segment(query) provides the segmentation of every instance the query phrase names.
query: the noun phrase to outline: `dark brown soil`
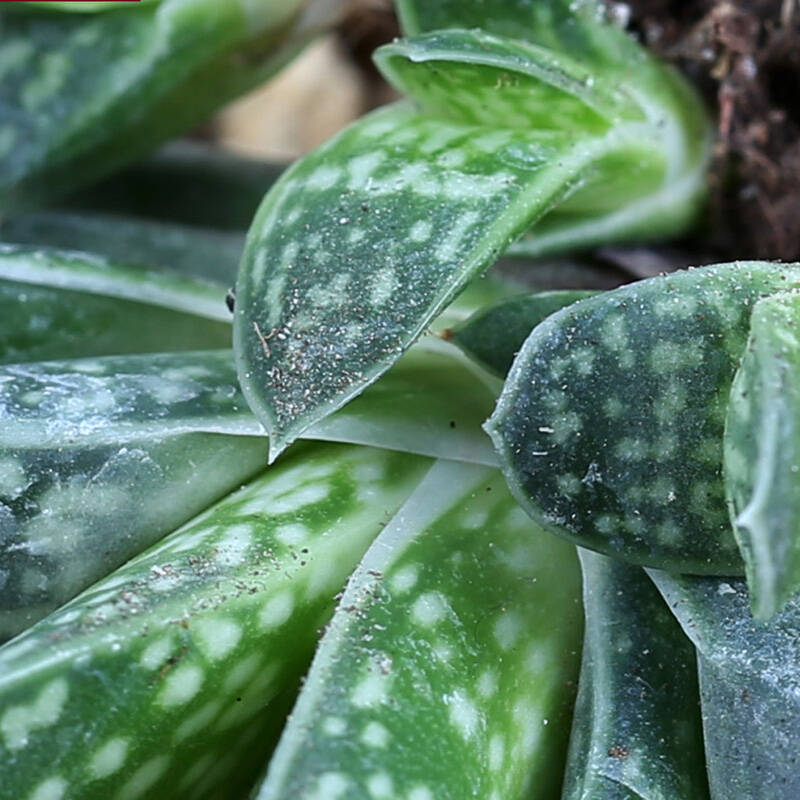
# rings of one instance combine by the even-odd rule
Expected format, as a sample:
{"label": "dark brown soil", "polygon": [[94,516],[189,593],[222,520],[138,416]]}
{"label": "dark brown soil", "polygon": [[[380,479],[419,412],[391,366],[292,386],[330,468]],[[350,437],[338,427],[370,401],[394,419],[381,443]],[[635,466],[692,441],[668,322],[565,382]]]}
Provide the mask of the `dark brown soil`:
{"label": "dark brown soil", "polygon": [[712,248],[720,258],[800,259],[800,2],[793,0],[633,0],[614,4],[618,15],[630,18],[629,26],[648,46],[687,74],[703,93],[715,114],[718,133],[712,175],[712,199],[703,244]]}

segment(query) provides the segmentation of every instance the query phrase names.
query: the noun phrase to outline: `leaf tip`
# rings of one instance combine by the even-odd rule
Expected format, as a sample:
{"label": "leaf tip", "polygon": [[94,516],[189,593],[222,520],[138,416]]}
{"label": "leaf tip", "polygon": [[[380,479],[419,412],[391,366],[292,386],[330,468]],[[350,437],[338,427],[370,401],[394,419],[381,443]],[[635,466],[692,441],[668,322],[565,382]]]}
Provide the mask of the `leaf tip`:
{"label": "leaf tip", "polygon": [[271,431],[269,435],[268,465],[272,465],[278,458],[293,442],[294,438],[283,435],[275,431]]}

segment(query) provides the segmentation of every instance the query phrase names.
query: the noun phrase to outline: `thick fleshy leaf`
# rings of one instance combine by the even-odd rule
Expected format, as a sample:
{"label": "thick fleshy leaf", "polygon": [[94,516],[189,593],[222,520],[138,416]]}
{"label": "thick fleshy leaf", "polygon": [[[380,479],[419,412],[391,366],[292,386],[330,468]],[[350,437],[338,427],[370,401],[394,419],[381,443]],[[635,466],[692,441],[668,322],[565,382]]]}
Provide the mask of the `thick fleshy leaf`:
{"label": "thick fleshy leaf", "polygon": [[[444,28],[478,28],[515,39],[523,39],[554,51],[569,54],[592,72],[591,84],[600,76],[611,85],[637,84],[632,94],[660,106],[672,130],[662,141],[672,165],[669,178],[650,196],[611,209],[606,213],[577,208],[570,202],[555,208],[526,235],[510,246],[509,253],[533,257],[628,239],[644,240],[671,235],[685,226],[701,198],[710,140],[703,110],[673,71],[660,65],[629,35],[607,20],[608,10],[605,4],[590,0],[499,0],[489,3],[478,0],[442,0],[432,3],[421,0],[397,0],[398,12],[406,34],[415,35]],[[604,181],[601,191],[605,193],[610,186]],[[654,106],[647,112],[654,115]]]}
{"label": "thick fleshy leaf", "polygon": [[[471,279],[485,271],[516,235],[560,205],[572,215],[604,215],[663,190],[692,171],[702,170],[705,150],[705,119],[692,94],[645,59],[642,69],[648,81],[653,70],[661,79],[661,93],[645,104],[633,78],[608,81],[562,53],[479,31],[451,30],[389,45],[378,52],[377,62],[396,85],[409,92],[422,111],[401,104],[362,119],[288,171],[268,195],[255,220],[240,271],[235,336],[240,379],[249,403],[270,433],[272,458],[309,426],[345,403],[381,374]],[[685,196],[673,196],[674,218],[691,213]],[[647,222],[654,232],[669,215],[661,212]],[[698,192],[699,175],[694,176],[691,195]]]}
{"label": "thick fleshy leaf", "polygon": [[517,507],[496,471],[439,461],[372,546],[348,586],[320,648],[262,787],[256,794],[258,800],[360,798],[448,799],[518,797],[551,800],[559,790],[580,646],[579,577],[574,549],[536,528]]}
{"label": "thick fleshy leaf", "polygon": [[412,98],[422,109],[443,119],[471,124],[555,132],[580,131],[583,135],[607,130],[613,122],[644,120],[645,114],[640,105],[620,87],[608,83],[602,74],[596,75],[585,65],[566,54],[514,39],[474,30],[457,29],[436,32],[387,45],[376,51],[375,60],[385,77],[396,87]]}
{"label": "thick fleshy leaf", "polygon": [[[170,531],[265,465],[268,442],[238,389],[231,351],[120,357],[14,365],[0,369],[0,636],[9,638]],[[308,438],[350,442],[481,463],[494,463],[494,452],[479,424],[491,410],[495,394],[451,347],[414,348],[388,375],[350,406],[306,432]]]}
{"label": "thick fleshy leaf", "polygon": [[0,364],[77,356],[98,356],[117,353],[141,353],[230,346],[231,334],[222,286],[187,278],[175,273],[162,273],[112,262],[98,256],[0,244],[0,300],[4,307],[0,319]]}
{"label": "thick fleshy leaf", "polygon": [[336,0],[166,0],[124,12],[85,14],[46,13],[39,9],[3,14],[0,87],[0,209],[17,209],[49,200],[118,167],[201,120],[221,104],[261,82],[283,65],[312,34],[331,22],[340,5]]}
{"label": "thick fleshy leaf", "polygon": [[230,320],[230,314],[220,294],[221,285],[207,280],[192,279],[173,271],[147,269],[139,266],[113,262],[98,255],[11,244],[0,244],[0,277],[4,280],[28,284],[49,286],[151,304],[215,320],[226,322]]}
{"label": "thick fleshy leaf", "polygon": [[179,224],[120,217],[108,214],[43,211],[9,217],[0,221],[0,240],[10,243],[92,253],[120,263],[172,270],[181,274],[217,282],[228,288],[233,285],[245,242],[245,233],[214,230]]}
{"label": "thick fleshy leaf", "polygon": [[219,354],[110,357],[103,359],[13,365],[0,369],[0,640],[17,633],[209,505],[263,467],[268,444],[256,429],[251,436],[223,436],[212,431],[247,411],[238,393],[229,350]]}
{"label": "thick fleshy leaf", "polygon": [[[61,2],[50,0],[39,1],[29,0],[24,3],[24,8],[37,7],[52,11],[59,11],[89,13],[95,13],[101,11],[133,9],[137,6],[131,5],[131,0],[114,0],[100,1],[72,0],[68,2]],[[161,2],[163,0],[135,0],[138,4],[147,5]]]}
{"label": "thick fleshy leaf", "polygon": [[558,290],[526,295],[522,295],[500,301],[478,311],[466,320],[442,333],[446,340],[451,341],[484,367],[500,377],[505,377],[511,367],[514,359],[533,329],[548,316],[572,303],[598,293],[590,290]]}
{"label": "thick fleshy leaf", "polygon": [[732,388],[725,431],[725,477],[735,534],[744,560],[754,615],[762,619],[770,618],[800,587],[800,414],[800,294],[786,293],[759,301],[753,309],[748,343]]}
{"label": "thick fleshy leaf", "polygon": [[212,145],[192,140],[181,140],[167,145],[149,157],[102,181],[67,197],[62,202],[62,208],[99,213],[109,213],[230,231],[247,231],[263,197],[283,170],[285,166],[234,154]]}
{"label": "thick fleshy leaf", "polygon": [[578,697],[573,722],[563,800],[707,800],[708,792],[703,746],[695,650],[643,570],[585,550],[579,550],[583,577],[585,631]]}
{"label": "thick fleshy leaf", "polygon": [[550,316],[533,331],[513,365],[496,410],[487,425],[513,491],[529,513],[549,529],[583,545],[627,561],[676,571],[715,574],[741,573],[742,565],[727,513],[722,476],[723,427],[732,379],[745,347],[752,305],[762,296],[800,285],[800,265],[739,262],[648,279],[574,304]]}
{"label": "thick fleshy leaf", "polygon": [[[578,28],[572,36],[583,37],[584,48],[575,48],[574,52],[585,51],[590,42],[586,36],[586,22],[599,21],[601,5],[595,0],[541,0],[533,3],[528,0],[440,0],[432,3],[428,0],[396,0],[397,11],[404,31],[408,36],[450,28],[477,28],[515,38],[533,40],[549,39],[549,43],[566,28]],[[576,25],[576,13],[585,25]]]}
{"label": "thick fleshy leaf", "polygon": [[176,273],[159,272],[112,262],[98,256],[0,244],[0,301],[4,305],[0,319],[0,364],[79,356],[95,356],[134,352],[141,353],[229,346],[231,337],[229,324],[230,314],[225,306],[223,286],[184,277]]}
{"label": "thick fleshy leaf", "polygon": [[750,613],[746,586],[743,580],[679,577],[653,571],[651,575],[687,634],[697,648],[707,767],[712,799],[746,798],[754,800],[786,800],[800,795],[800,772],[797,768],[797,756],[800,746],[800,606],[796,597],[790,600],[782,611],[765,624],[754,620]]}
{"label": "thick fleshy leaf", "polygon": [[307,447],[141,555],[0,650],[0,768],[5,796],[76,799],[212,798],[239,796],[266,760],[282,710],[281,693],[294,688],[317,643],[317,631],[333,610],[335,596],[367,547],[428,469],[427,459],[370,448],[319,444]]}
{"label": "thick fleshy leaf", "polygon": [[[384,372],[475,272],[486,268],[508,241],[508,219],[492,227],[485,224],[522,192],[511,169],[498,175],[493,143],[478,137],[476,129],[442,123],[404,106],[394,106],[364,119],[288,171],[268,196],[256,219],[238,282],[234,331],[240,380],[251,407],[273,436],[272,451],[275,455],[309,425],[339,407]],[[418,149],[427,143],[447,158],[447,138],[460,140],[457,152],[467,161],[456,167],[427,162]],[[402,211],[402,228],[387,242],[386,223]],[[404,140],[393,146],[387,132],[398,131]]]}

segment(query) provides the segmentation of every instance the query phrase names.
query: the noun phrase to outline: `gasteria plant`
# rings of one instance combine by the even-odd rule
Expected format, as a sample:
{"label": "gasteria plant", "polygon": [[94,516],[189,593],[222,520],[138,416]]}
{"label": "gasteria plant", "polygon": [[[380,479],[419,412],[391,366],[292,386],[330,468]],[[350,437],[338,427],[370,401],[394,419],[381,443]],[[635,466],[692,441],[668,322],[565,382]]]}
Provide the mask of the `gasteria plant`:
{"label": "gasteria plant", "polygon": [[[800,745],[795,384],[798,266],[746,262],[676,273],[602,293],[591,282],[565,292],[547,265],[530,263],[535,295],[496,277],[476,280],[506,248],[530,255],[682,230],[702,198],[710,133],[693,90],[609,21],[597,2],[554,0],[400,0],[397,7],[407,37],[378,51],[376,63],[409,99],[368,116],[286,171],[270,189],[243,242],[255,201],[275,179],[275,170],[199,151],[169,151],[52,209],[9,216],[0,225],[0,297],[0,638],[0,781],[1,800],[182,799],[429,800],[781,798],[800,794],[795,755]],[[19,211],[112,169],[274,68],[337,4],[163,0],[149,3],[29,3],[2,13],[0,134],[2,205]],[[223,300],[243,247],[232,317]],[[66,88],[66,66],[86,77]]]}

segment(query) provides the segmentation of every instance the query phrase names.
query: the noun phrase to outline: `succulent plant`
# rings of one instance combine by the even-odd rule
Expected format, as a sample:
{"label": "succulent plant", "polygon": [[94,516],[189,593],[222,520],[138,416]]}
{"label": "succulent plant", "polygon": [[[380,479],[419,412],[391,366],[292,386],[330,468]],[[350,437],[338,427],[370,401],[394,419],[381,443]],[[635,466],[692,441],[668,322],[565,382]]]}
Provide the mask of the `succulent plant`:
{"label": "succulent plant", "polygon": [[336,2],[164,0],[146,3],[30,3],[1,12],[0,207],[11,210],[0,226],[0,535],[0,798],[17,800],[168,799],[428,800],[782,798],[799,792],[797,479],[796,324],[800,265],[741,262],[663,275],[606,292],[576,259],[577,290],[544,261],[528,261],[530,290],[489,269],[505,250],[525,259],[612,241],[671,235],[690,225],[703,197],[710,138],[707,117],[689,85],[614,25],[593,0],[398,1],[405,38],[379,49],[375,63],[408,99],[367,116],[285,171],[195,148],[173,148],[92,184],[273,70],[340,10]]}

